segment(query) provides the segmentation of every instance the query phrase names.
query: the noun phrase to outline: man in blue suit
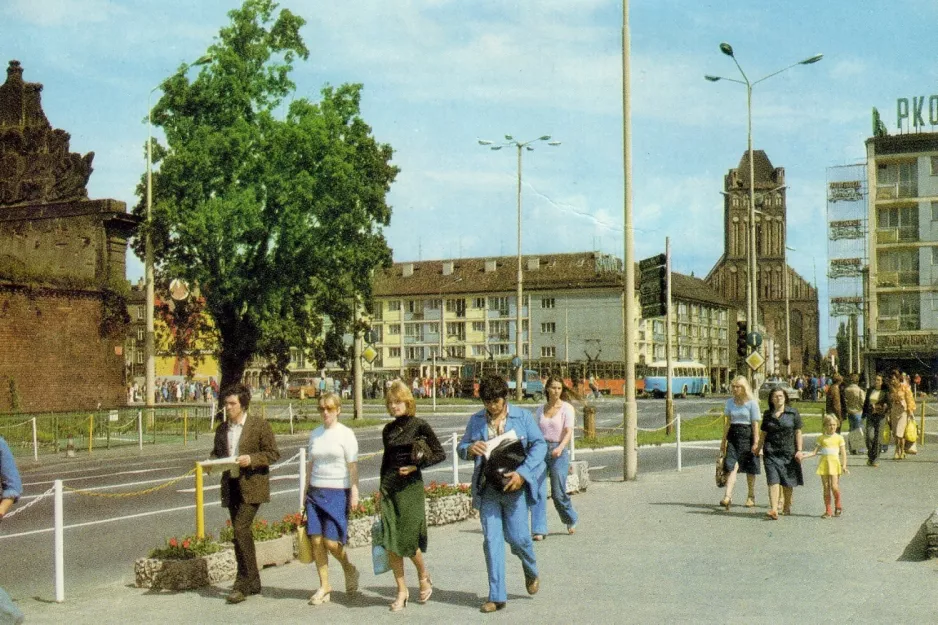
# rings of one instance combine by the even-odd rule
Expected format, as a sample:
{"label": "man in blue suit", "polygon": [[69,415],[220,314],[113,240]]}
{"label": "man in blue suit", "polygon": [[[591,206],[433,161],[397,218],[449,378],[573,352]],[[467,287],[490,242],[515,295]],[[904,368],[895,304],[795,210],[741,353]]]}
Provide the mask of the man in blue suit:
{"label": "man in blue suit", "polygon": [[[519,557],[524,572],[527,592],[533,596],[539,590],[539,577],[529,525],[529,507],[536,502],[538,481],[545,470],[546,443],[540,430],[529,411],[506,403],[509,392],[507,383],[501,377],[489,376],[480,381],[479,395],[485,408],[471,416],[458,448],[459,456],[465,460],[475,459],[472,487],[473,507],[479,510],[484,539],[483,543],[489,581],[488,600],[479,608],[484,614],[505,608],[507,599],[505,576],[505,542],[507,541],[513,554]],[[504,483],[497,484],[481,480],[486,451],[486,441],[512,430],[525,449],[526,455],[524,462],[515,470],[504,474]]]}

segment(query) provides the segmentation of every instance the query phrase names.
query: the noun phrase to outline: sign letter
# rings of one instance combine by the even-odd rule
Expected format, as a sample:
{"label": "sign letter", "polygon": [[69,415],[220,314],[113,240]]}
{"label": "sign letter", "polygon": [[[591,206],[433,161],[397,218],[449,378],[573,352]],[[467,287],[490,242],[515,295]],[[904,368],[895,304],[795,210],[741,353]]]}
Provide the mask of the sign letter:
{"label": "sign letter", "polygon": [[902,130],[902,120],[908,118],[909,114],[909,104],[908,99],[904,98],[899,98],[897,101],[897,125],[898,129]]}
{"label": "sign letter", "polygon": [[913,118],[912,123],[914,127],[919,128],[925,125],[924,119],[922,115],[925,101],[925,96],[913,97]]}
{"label": "sign letter", "polygon": [[938,125],[938,95],[932,95],[929,99],[929,121],[932,126]]}

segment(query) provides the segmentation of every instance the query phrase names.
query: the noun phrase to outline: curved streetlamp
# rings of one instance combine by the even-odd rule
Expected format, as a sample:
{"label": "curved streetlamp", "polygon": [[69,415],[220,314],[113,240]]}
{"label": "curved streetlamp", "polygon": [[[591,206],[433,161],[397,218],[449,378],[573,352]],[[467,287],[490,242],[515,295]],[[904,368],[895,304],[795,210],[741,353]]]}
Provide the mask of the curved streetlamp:
{"label": "curved streetlamp", "polygon": [[521,189],[522,173],[522,149],[532,152],[535,148],[532,144],[542,141],[551,146],[561,146],[561,141],[552,141],[550,135],[545,135],[523,142],[517,140],[511,135],[505,134],[505,141],[500,143],[483,139],[478,140],[479,145],[487,146],[494,151],[498,151],[505,147],[515,147],[517,151],[517,282],[516,305],[516,356],[523,363],[517,368],[516,377],[516,389],[515,396],[518,402],[523,398],[523,375],[524,371],[522,354],[522,300],[523,292],[522,251]]}
{"label": "curved streetlamp", "polygon": [[747,295],[747,324],[750,332],[756,332],[757,316],[757,292],[756,255],[755,246],[756,240],[755,215],[754,166],[752,140],[752,90],[755,85],[798,65],[808,65],[816,63],[823,58],[823,54],[817,54],[782,68],[754,81],[750,81],[735,56],[733,48],[729,43],[724,42],[719,45],[720,51],[733,59],[743,79],[742,80],[712,75],[704,75],[705,79],[711,82],[724,80],[745,85],[747,93],[747,147],[749,162],[749,230]]}
{"label": "curved streetlamp", "polygon": [[152,107],[151,102],[153,93],[163,88],[169,80],[187,72],[191,67],[203,65],[210,63],[214,57],[210,55],[204,55],[191,64],[183,65],[178,71],[155,87],[150,90],[148,97],[148,132],[146,172],[146,194],[145,269],[145,283],[146,287],[145,302],[145,316],[146,328],[145,349],[146,357],[145,380],[145,401],[147,408],[155,405],[155,350],[154,327],[154,312],[155,300],[153,254],[151,232],[152,198]]}

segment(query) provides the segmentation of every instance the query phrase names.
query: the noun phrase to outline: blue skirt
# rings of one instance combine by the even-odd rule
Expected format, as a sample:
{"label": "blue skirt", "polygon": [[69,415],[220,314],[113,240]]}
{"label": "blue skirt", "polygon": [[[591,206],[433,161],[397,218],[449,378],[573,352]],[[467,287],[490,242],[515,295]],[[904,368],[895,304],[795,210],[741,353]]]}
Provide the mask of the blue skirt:
{"label": "blue skirt", "polygon": [[305,505],[307,516],[307,535],[320,535],[327,539],[343,544],[347,543],[347,535],[349,508],[349,489],[344,489],[313,487],[309,487],[306,494]]}

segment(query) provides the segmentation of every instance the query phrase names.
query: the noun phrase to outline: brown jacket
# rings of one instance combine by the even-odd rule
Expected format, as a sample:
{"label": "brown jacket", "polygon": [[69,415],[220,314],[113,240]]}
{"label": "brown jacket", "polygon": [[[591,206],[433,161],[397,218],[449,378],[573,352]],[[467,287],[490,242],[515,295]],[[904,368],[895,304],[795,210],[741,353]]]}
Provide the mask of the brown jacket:
{"label": "brown jacket", "polygon": [[[232,478],[229,471],[224,472],[221,479],[221,502],[224,507],[229,507],[230,500],[231,480],[237,480],[244,502],[254,504],[266,503],[270,500],[269,477],[269,466],[277,461],[280,455],[274,434],[268,422],[261,417],[248,414],[239,442],[239,454],[251,456],[251,466],[239,469],[239,477]],[[228,449],[228,422],[226,421],[216,428],[212,458],[223,458],[232,455],[232,451]]]}

